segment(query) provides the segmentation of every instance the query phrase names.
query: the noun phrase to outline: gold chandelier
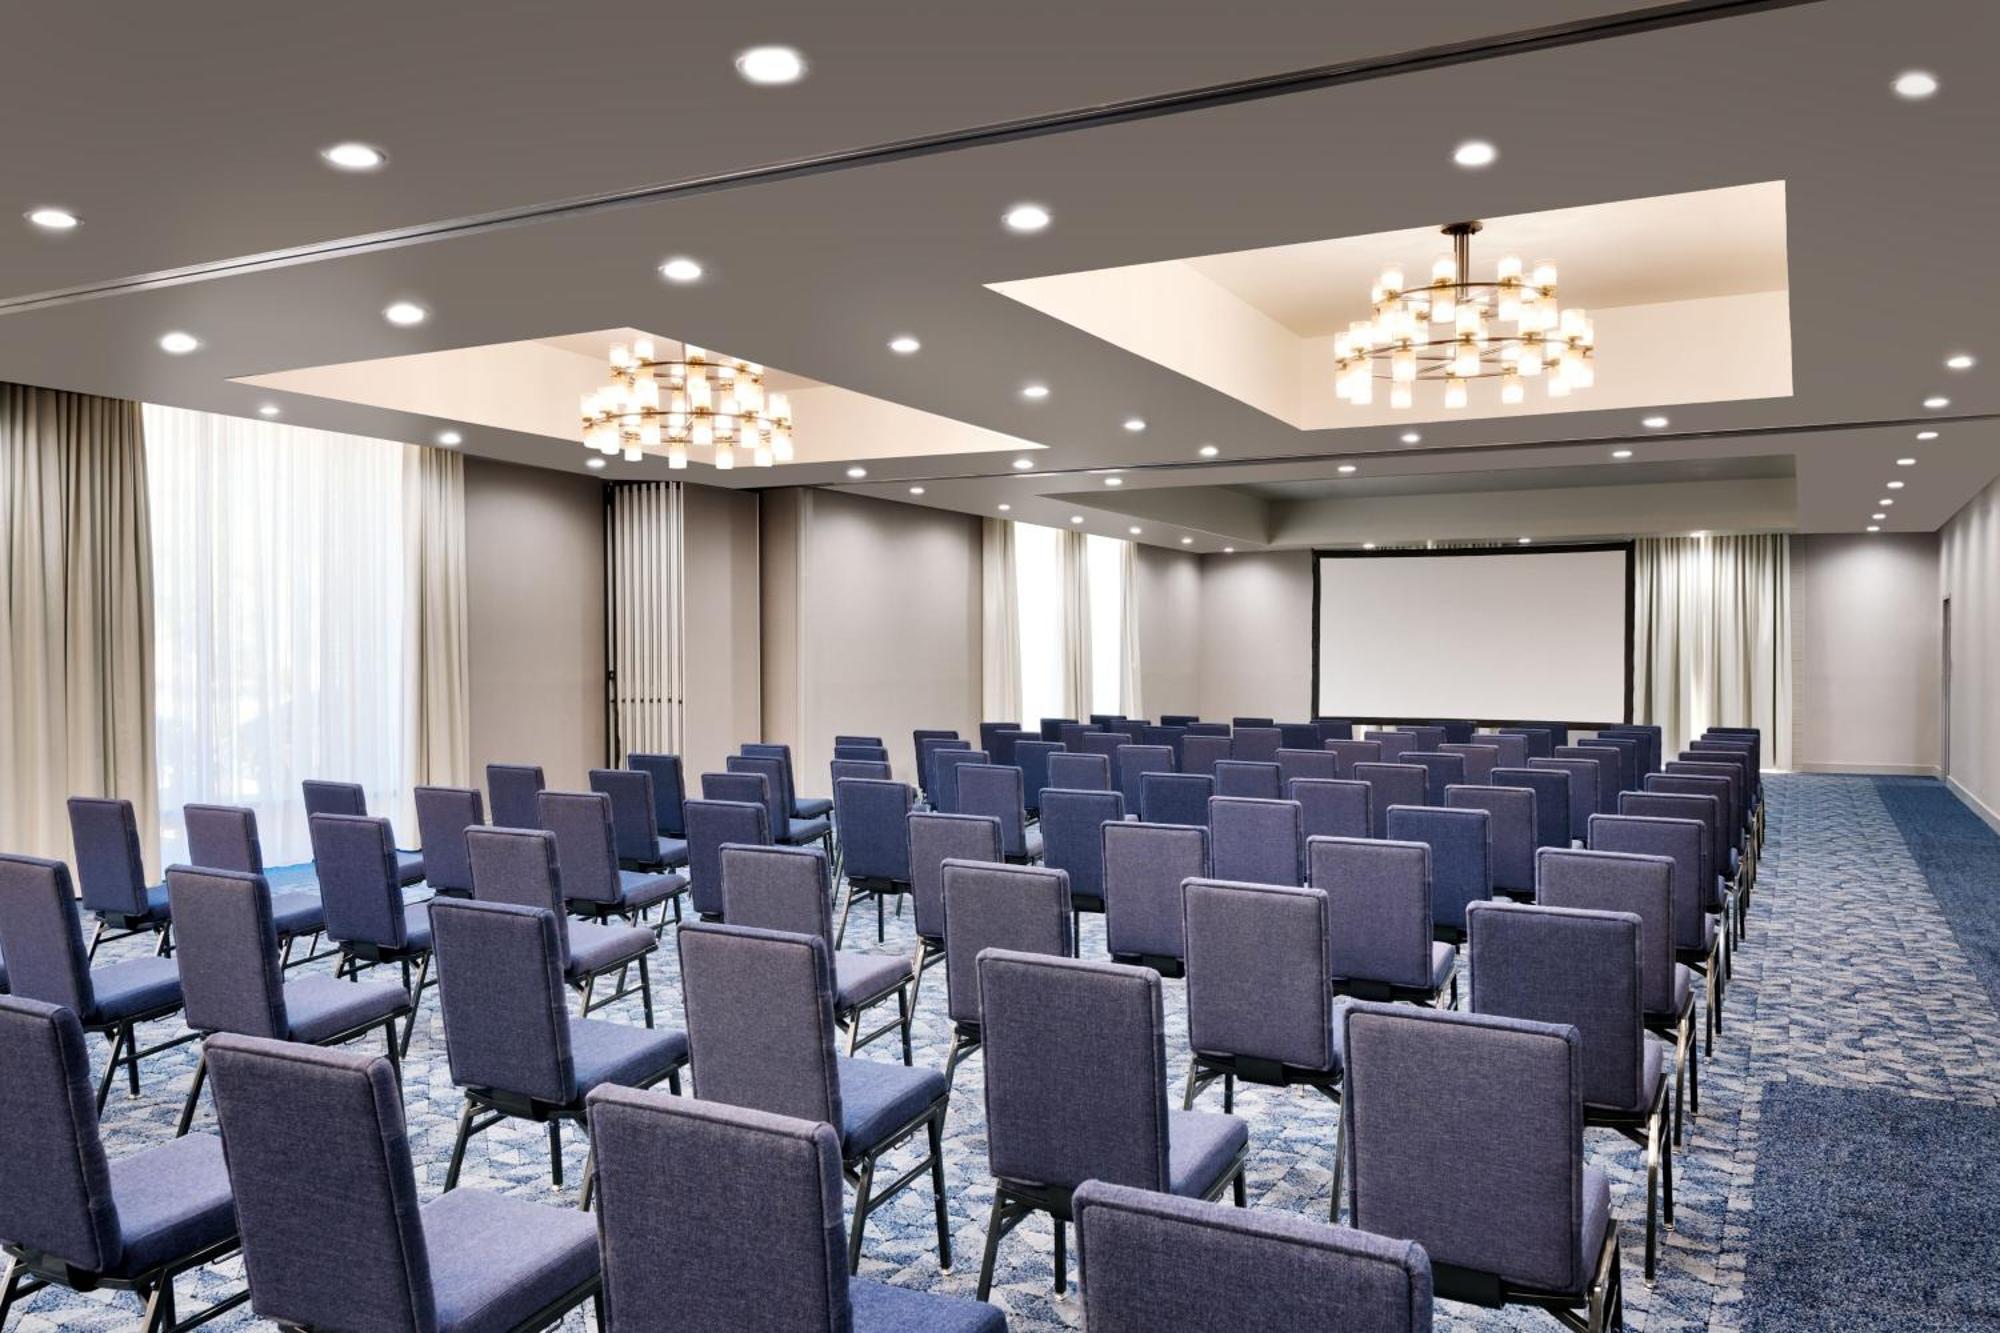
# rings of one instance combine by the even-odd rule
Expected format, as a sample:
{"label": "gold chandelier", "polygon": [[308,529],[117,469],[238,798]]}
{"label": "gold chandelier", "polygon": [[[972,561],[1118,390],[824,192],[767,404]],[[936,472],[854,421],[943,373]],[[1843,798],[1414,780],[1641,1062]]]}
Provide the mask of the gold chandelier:
{"label": "gold chandelier", "polygon": [[746,452],[757,467],[793,461],[792,418],[786,394],[764,391],[764,367],[683,343],[677,355],[662,357],[651,339],[639,339],[630,346],[614,345],[609,352],[610,380],[605,387],[583,396],[581,406],[583,443],[589,448],[634,462],[647,455],[664,453],[671,469],[687,467],[690,447],[713,450],[713,465],[722,471],[736,466],[738,451]]}
{"label": "gold chandelier", "polygon": [[1594,385],[1594,325],[1582,308],[1558,306],[1556,265],[1543,260],[1528,273],[1517,255],[1500,259],[1493,281],[1472,280],[1469,240],[1482,226],[1475,220],[1443,226],[1453,252],[1434,261],[1430,283],[1409,288],[1399,265],[1385,269],[1372,292],[1373,319],[1356,321],[1334,338],[1336,397],[1362,407],[1374,403],[1374,381],[1388,380],[1391,408],[1412,408],[1418,382],[1443,381],[1443,406],[1449,410],[1467,407],[1469,381],[1498,378],[1500,402],[1511,406],[1525,401],[1527,379],[1543,379],[1548,397],[1557,398]]}

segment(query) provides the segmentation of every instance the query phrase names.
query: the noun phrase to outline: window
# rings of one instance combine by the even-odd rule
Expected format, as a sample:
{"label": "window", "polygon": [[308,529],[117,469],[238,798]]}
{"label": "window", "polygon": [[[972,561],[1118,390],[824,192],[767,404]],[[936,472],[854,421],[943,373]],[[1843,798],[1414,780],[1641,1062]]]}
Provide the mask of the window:
{"label": "window", "polygon": [[1122,714],[1128,711],[1123,696],[1123,668],[1122,661],[1125,608],[1124,564],[1131,543],[1120,539],[1091,535],[1086,538],[1086,567],[1089,601],[1091,698],[1088,713]]}
{"label": "window", "polygon": [[1065,633],[1061,591],[1061,543],[1065,535],[1055,529],[1015,522],[1014,539],[1022,724],[1031,728],[1040,718],[1066,716],[1064,699]]}

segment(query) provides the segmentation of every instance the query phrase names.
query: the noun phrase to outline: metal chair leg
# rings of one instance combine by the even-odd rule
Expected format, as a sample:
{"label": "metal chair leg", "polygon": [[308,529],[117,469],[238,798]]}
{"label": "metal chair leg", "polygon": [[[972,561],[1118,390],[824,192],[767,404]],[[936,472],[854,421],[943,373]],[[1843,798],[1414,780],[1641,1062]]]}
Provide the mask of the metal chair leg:
{"label": "metal chair leg", "polygon": [[126,1026],[120,1025],[110,1031],[112,1045],[106,1068],[99,1086],[96,1102],[97,1112],[101,1115],[108,1100],[109,1089],[116,1076],[120,1051],[129,1030]]}
{"label": "metal chair leg", "polygon": [[1182,1110],[1187,1111],[1192,1110],[1197,1092],[1197,1079],[1199,1067],[1199,1061],[1197,1057],[1191,1057],[1185,1082],[1183,1105]]}
{"label": "metal chair leg", "polygon": [[651,988],[648,961],[643,955],[638,961],[640,986],[645,1028],[652,1029],[655,1025],[655,1017],[653,997]]}
{"label": "metal chair leg", "polygon": [[106,929],[105,923],[100,919],[97,923],[87,950],[86,959],[87,964],[94,961],[94,956],[104,936]]}
{"label": "metal chair leg", "polygon": [[864,1161],[857,1184],[857,1193],[849,1242],[848,1267],[850,1275],[858,1273],[865,1227],[871,1201],[872,1183],[877,1160],[872,1156]]}
{"label": "metal chair leg", "polygon": [[898,989],[897,996],[900,1018],[900,1027],[903,1063],[907,1068],[913,1064],[912,1043],[913,1007],[910,1002],[909,989],[907,985]]}
{"label": "metal chair leg", "polygon": [[122,1024],[126,1058],[129,1093],[135,1099],[140,1096],[139,1059],[138,1044],[132,1023]]}
{"label": "metal chair leg", "polygon": [[471,1136],[475,1113],[475,1107],[469,1096],[463,1104],[445,1181],[443,1191],[448,1192],[457,1186],[467,1145]]}
{"label": "metal chair leg", "polygon": [[411,991],[412,1007],[405,1026],[401,1042],[401,1054],[407,1055],[420,1009],[422,992],[425,987],[433,954],[426,952],[422,957],[417,976],[415,989]]}
{"label": "metal chair leg", "polygon": [[952,1265],[949,1221],[947,1211],[942,1149],[944,1112],[942,1108],[931,1120],[927,1128],[930,1154],[935,1214],[941,1270],[949,1271]]}
{"label": "metal chair leg", "polygon": [[856,892],[855,886],[850,879],[847,883],[846,903],[841,912],[834,942],[834,950],[840,949],[843,943],[848,924],[849,917],[853,909]]}
{"label": "metal chair leg", "polygon": [[564,1183],[561,1150],[561,1121],[551,1118],[547,1123],[547,1133],[549,1144],[552,1184],[559,1189]]}
{"label": "metal chair leg", "polygon": [[1002,1235],[1005,1206],[1003,1194],[996,1185],[994,1197],[990,1210],[981,1268],[976,1289],[978,1300],[985,1301],[990,1293],[997,1256],[997,1248]]}
{"label": "metal chair leg", "polygon": [[1066,1223],[1060,1218],[1054,1218],[1053,1223],[1054,1238],[1053,1249],[1054,1289],[1060,1295],[1067,1291]]}
{"label": "metal chair leg", "polygon": [[0,1280],[0,1327],[4,1327],[7,1315],[19,1296],[24,1293],[20,1290],[25,1272],[19,1260],[11,1258],[7,1263],[4,1280]]}
{"label": "metal chair leg", "polygon": [[183,1137],[189,1133],[196,1113],[198,1103],[205,1079],[205,1048],[198,1057],[190,1089],[184,1104],[176,1131],[176,1137]]}

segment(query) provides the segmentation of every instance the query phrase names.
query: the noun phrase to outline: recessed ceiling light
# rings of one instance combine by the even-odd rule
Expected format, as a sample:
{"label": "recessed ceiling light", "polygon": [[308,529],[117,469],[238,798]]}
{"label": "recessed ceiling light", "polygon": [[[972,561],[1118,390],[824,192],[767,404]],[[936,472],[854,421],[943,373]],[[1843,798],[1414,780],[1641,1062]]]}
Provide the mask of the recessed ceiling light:
{"label": "recessed ceiling light", "polygon": [[1356,465],[1350,464],[1341,464],[1336,470],[1342,474],[1352,474],[1357,470]]}
{"label": "recessed ceiling light", "polygon": [[1923,405],[1926,409],[1937,410],[1944,409],[1950,405],[1950,399],[1941,395],[1934,395],[1924,400]]}
{"label": "recessed ceiling light", "polygon": [[1939,432],[1931,430],[1917,432],[1916,438],[1919,442],[1934,440],[1939,437]]}
{"label": "recessed ceiling light", "polygon": [[912,354],[920,350],[921,344],[919,340],[913,336],[905,334],[896,336],[889,341],[888,346],[890,350],[899,354],[906,355]]}
{"label": "recessed ceiling light", "polygon": [[594,457],[586,460],[586,467],[592,470],[603,470],[606,466],[606,460],[602,457]]}
{"label": "recessed ceiling light", "polygon": [[997,507],[1000,512],[1007,512],[1011,510],[1011,504],[1005,503],[1001,503]]}
{"label": "recessed ceiling light", "polygon": [[1011,230],[1021,233],[1038,232],[1048,227],[1052,216],[1046,208],[1038,204],[1023,202],[1010,207],[1003,216],[1003,222]]}
{"label": "recessed ceiling light", "polygon": [[1236,549],[1232,546],[1227,546],[1223,548],[1223,553],[1228,554],[1234,554]]}
{"label": "recessed ceiling light", "polygon": [[806,70],[805,60],[795,48],[779,45],[767,45],[750,48],[738,54],[735,59],[735,66],[745,80],[757,85],[768,86],[790,84],[802,78]]}
{"label": "recessed ceiling light", "polygon": [[1198,452],[1199,456],[1206,458],[1212,458],[1218,456],[1219,452],[1219,448],[1212,444],[1205,444],[1199,448]]}
{"label": "recessed ceiling light", "polygon": [[1620,460],[1625,460],[1630,459],[1633,455],[1633,451],[1629,449],[1619,449],[1613,451],[1611,456],[1615,459]]}
{"label": "recessed ceiling light", "polygon": [[1080,525],[1085,521],[1082,515],[1073,515],[1070,519],[1071,524],[1076,525]]}
{"label": "recessed ceiling light", "polygon": [[1422,437],[1420,433],[1416,431],[1406,431],[1400,437],[1401,444],[1410,445],[1414,445],[1420,443]]}
{"label": "recessed ceiling light", "polygon": [[659,265],[659,271],[662,277],[671,282],[683,284],[697,281],[703,274],[703,267],[693,259],[683,256],[674,256]]}
{"label": "recessed ceiling light", "polygon": [[1180,540],[1181,544],[1186,545],[1191,545],[1194,539],[1190,536],[1183,536]]}
{"label": "recessed ceiling light", "polygon": [[1662,429],[1670,425],[1669,418],[1663,415],[1652,415],[1642,419],[1641,425],[1649,429]]}
{"label": "recessed ceiling light", "polygon": [[1376,549],[1376,543],[1372,542],[1364,542],[1362,545],[1362,550],[1371,551]]}
{"label": "recessed ceiling light", "polygon": [[1879,526],[1871,525],[1867,527],[1866,531],[1870,533],[1878,533],[1880,530]]}
{"label": "recessed ceiling light", "polygon": [[43,206],[31,210],[24,215],[32,225],[49,232],[64,232],[72,230],[79,226],[81,219],[67,210],[50,206]]}
{"label": "recessed ceiling light", "polygon": [[448,447],[454,447],[462,444],[462,435],[456,430],[446,430],[439,433],[436,437],[437,444]]}
{"label": "recessed ceiling light", "polygon": [[1947,368],[1957,371],[1967,370],[1976,365],[1976,358],[1970,354],[1964,353],[1958,353],[1947,358],[1945,364]]}
{"label": "recessed ceiling light", "polygon": [[1940,86],[1936,76],[1927,71],[1911,70],[1903,73],[1896,78],[1892,86],[1897,95],[1907,100],[1923,100],[1935,94]]}
{"label": "recessed ceiling light", "polygon": [[1012,463],[1012,467],[1017,470],[1030,470],[1034,465],[1032,460],[1027,458],[1015,458]]}
{"label": "recessed ceiling light", "polygon": [[1903,467],[1914,466],[1918,460],[1912,457],[1905,457],[1896,459],[1896,464]]}
{"label": "recessed ceiling light", "polygon": [[1905,483],[1899,480],[1893,480],[1886,483],[1886,487],[1891,490],[1902,489],[1905,487]]}
{"label": "recessed ceiling light", "polygon": [[170,354],[182,355],[194,352],[201,346],[200,340],[188,333],[181,331],[170,331],[158,339],[159,348]]}
{"label": "recessed ceiling light", "polygon": [[1481,168],[1491,165],[1497,158],[1497,150],[1491,143],[1480,140],[1472,140],[1459,144],[1453,153],[1453,161],[1458,165],[1465,168]]}
{"label": "recessed ceiling light", "polygon": [[277,405],[268,403],[259,406],[258,411],[260,415],[269,418],[273,418],[281,415],[281,410]]}
{"label": "recessed ceiling light", "polygon": [[851,466],[846,469],[846,476],[852,479],[859,479],[867,477],[867,472],[866,467],[858,466]]}
{"label": "recessed ceiling light", "polygon": [[1133,526],[1128,529],[1129,534],[1133,536],[1137,536],[1142,534],[1142,528],[1137,526]]}
{"label": "recessed ceiling light", "polygon": [[1047,385],[1034,381],[1023,386],[1020,392],[1022,397],[1031,400],[1043,400],[1049,395],[1049,389]]}
{"label": "recessed ceiling light", "polygon": [[920,496],[926,493],[926,488],[920,485],[909,487],[909,494],[916,496]]}
{"label": "recessed ceiling light", "polygon": [[1883,497],[1877,500],[1878,505],[1886,507],[1892,506],[1896,502],[1891,498],[1887,497]]}
{"label": "recessed ceiling light", "polygon": [[423,306],[407,301],[399,301],[385,308],[383,314],[388,321],[399,326],[413,326],[421,323],[428,317],[428,312]]}
{"label": "recessed ceiling light", "polygon": [[1122,485],[1123,481],[1122,477],[1116,475],[1104,477],[1104,485],[1114,487]]}
{"label": "recessed ceiling light", "polygon": [[1517,545],[1526,545],[1531,544],[1532,539],[1524,536],[1517,538]]}
{"label": "recessed ceiling light", "polygon": [[1123,427],[1126,431],[1135,433],[1145,431],[1147,424],[1143,418],[1132,417],[1123,421]]}
{"label": "recessed ceiling light", "polygon": [[1877,521],[1881,521],[1886,518],[1886,514],[1882,512],[1877,512],[1871,515],[1871,519]]}
{"label": "recessed ceiling light", "polygon": [[321,150],[321,156],[330,165],[345,171],[369,171],[377,169],[386,163],[387,157],[383,151],[371,145],[358,142],[341,142]]}

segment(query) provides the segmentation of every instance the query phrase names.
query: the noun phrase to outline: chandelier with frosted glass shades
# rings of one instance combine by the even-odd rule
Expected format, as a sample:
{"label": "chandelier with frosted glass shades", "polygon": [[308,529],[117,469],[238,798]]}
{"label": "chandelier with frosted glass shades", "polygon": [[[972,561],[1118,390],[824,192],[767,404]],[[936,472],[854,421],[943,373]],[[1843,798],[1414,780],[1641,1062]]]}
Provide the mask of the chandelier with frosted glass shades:
{"label": "chandelier with frosted glass shades", "polygon": [[610,348],[610,380],[604,387],[583,396],[581,406],[583,442],[587,448],[635,462],[648,455],[665,455],[672,470],[687,467],[690,449],[711,450],[715,468],[735,468],[741,453],[759,468],[793,460],[792,417],[786,394],[764,390],[765,367],[686,344],[669,344],[670,352],[645,338]]}
{"label": "chandelier with frosted glass shades", "polygon": [[1502,257],[1491,281],[1473,280],[1469,243],[1482,224],[1471,220],[1442,227],[1453,250],[1435,261],[1428,283],[1409,285],[1400,266],[1386,267],[1372,292],[1373,319],[1356,321],[1334,338],[1336,395],[1342,400],[1362,407],[1374,403],[1375,381],[1386,381],[1391,408],[1413,408],[1421,385],[1442,383],[1442,405],[1449,410],[1466,408],[1472,380],[1499,380],[1498,401],[1509,406],[1525,402],[1528,381],[1541,380],[1549,397],[1559,398],[1594,385],[1594,326],[1583,309],[1558,305],[1556,264],[1542,260],[1529,272],[1517,256]]}

